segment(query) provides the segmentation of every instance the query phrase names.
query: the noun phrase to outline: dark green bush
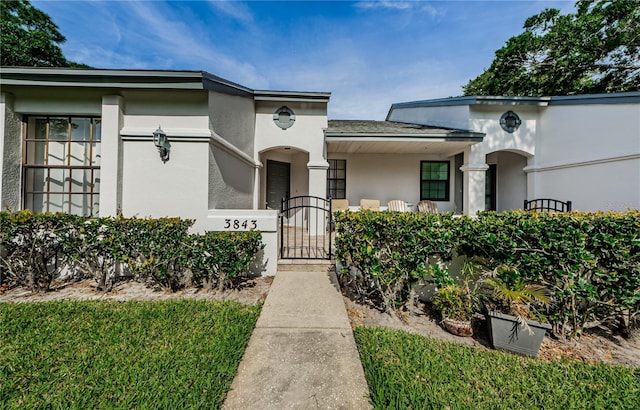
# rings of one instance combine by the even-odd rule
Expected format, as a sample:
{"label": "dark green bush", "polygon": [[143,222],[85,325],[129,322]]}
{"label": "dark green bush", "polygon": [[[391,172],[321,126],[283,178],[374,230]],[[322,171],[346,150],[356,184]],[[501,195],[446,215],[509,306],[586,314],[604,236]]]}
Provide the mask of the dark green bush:
{"label": "dark green bush", "polygon": [[[623,213],[541,213],[517,211],[500,213],[490,212],[481,213],[475,218],[464,216],[455,218],[449,214],[401,214],[389,212],[373,213],[338,213],[336,217],[337,227],[336,254],[346,273],[352,266],[360,272],[359,281],[383,295],[378,302],[383,310],[408,300],[409,290],[421,279],[431,279],[429,265],[450,260],[452,253],[471,258],[482,258],[489,269],[502,265],[515,266],[524,281],[546,286],[554,294],[546,313],[557,335],[577,335],[587,325],[601,324],[624,332],[637,323],[640,313],[640,212],[636,210]],[[352,274],[343,276],[349,284],[354,281]]]}
{"label": "dark green bush", "polygon": [[60,275],[65,265],[64,261],[65,257],[64,248],[68,242],[69,232],[68,226],[74,223],[75,217],[70,215],[45,213],[39,214],[27,211],[12,212],[0,212],[0,284],[5,284],[9,286],[25,286],[33,290],[48,290],[52,280]]}
{"label": "dark green bush", "polygon": [[255,230],[246,232],[209,232],[203,235],[194,235],[190,237],[192,249],[189,265],[193,275],[193,282],[198,285],[204,285],[221,290],[230,286],[232,279],[236,278],[249,270],[256,254],[265,247],[261,240],[261,234]]}
{"label": "dark green bush", "polygon": [[133,272],[139,276],[163,287],[167,287],[174,291],[188,285],[185,276],[190,257],[189,238],[188,230],[193,224],[194,220],[183,220],[179,218],[160,218],[158,219],[129,219],[125,227],[126,237],[130,244],[131,251],[126,259]]}
{"label": "dark green bush", "polygon": [[336,259],[348,271],[350,267],[354,267],[364,275],[356,274],[343,276],[358,298],[386,311],[405,304],[410,297],[413,286],[419,279],[425,277],[431,268],[430,261],[434,259],[446,261],[450,261],[456,244],[455,233],[455,222],[452,214],[405,213],[364,211],[359,213],[336,212]]}
{"label": "dark green bush", "polygon": [[0,212],[0,284],[7,287],[28,286],[33,290],[48,290],[52,281],[64,275],[72,278],[93,277],[101,290],[109,290],[115,280],[128,274],[157,285],[175,290],[191,284],[202,285],[204,281],[220,289],[230,285],[231,279],[246,274],[256,253],[262,248],[260,232],[211,232],[204,235],[190,235],[188,231],[194,221],[177,218],[144,219],[119,217],[94,219],[64,214],[40,214],[29,211],[9,212]]}

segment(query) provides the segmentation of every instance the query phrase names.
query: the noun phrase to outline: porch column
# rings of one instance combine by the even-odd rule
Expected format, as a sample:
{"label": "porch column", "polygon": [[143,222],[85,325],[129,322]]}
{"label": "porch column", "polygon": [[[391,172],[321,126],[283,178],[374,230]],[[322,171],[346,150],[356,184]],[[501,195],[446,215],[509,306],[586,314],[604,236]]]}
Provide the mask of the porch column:
{"label": "porch column", "polygon": [[8,207],[15,211],[20,209],[21,203],[22,186],[21,182],[22,148],[21,121],[20,117],[14,111],[14,98],[12,94],[8,93],[0,93],[0,210],[4,210]]}
{"label": "porch column", "polygon": [[[318,161],[309,161],[307,164],[309,179],[308,181],[309,185],[309,196],[313,196],[322,198],[326,198],[326,174],[330,164],[325,160],[323,159]],[[322,235],[326,230],[326,219],[318,220],[319,217],[324,218],[323,214],[315,212],[311,212],[308,216],[309,235]]]}
{"label": "porch column", "polygon": [[260,178],[261,170],[263,166],[262,162],[257,161],[257,163],[255,166],[254,175],[253,198],[253,209],[256,210],[261,209],[259,201],[260,199],[260,192],[262,182]]}
{"label": "porch column", "polygon": [[100,176],[101,177],[99,214],[101,217],[108,216],[115,216],[118,210],[122,208],[122,156],[123,152],[122,143],[120,136],[120,131],[123,127],[124,117],[124,100],[122,96],[116,95],[111,95],[102,97],[102,107],[101,152],[101,157]]}
{"label": "porch column", "polygon": [[530,200],[540,197],[537,193],[538,189],[537,179],[538,181],[539,174],[536,169],[535,156],[534,156],[527,159],[527,165],[524,169],[527,179],[527,195],[526,199]]}
{"label": "porch column", "polygon": [[485,163],[475,163],[471,164],[465,164],[460,169],[463,173],[463,186],[467,188],[463,192],[464,198],[464,213],[472,216],[476,214],[478,211],[485,210],[485,201],[486,187],[485,183],[486,175],[486,171],[490,167]]}
{"label": "porch column", "polygon": [[309,179],[309,195],[324,198],[326,198],[326,173],[330,163],[323,159],[319,161],[309,161],[307,164]]}

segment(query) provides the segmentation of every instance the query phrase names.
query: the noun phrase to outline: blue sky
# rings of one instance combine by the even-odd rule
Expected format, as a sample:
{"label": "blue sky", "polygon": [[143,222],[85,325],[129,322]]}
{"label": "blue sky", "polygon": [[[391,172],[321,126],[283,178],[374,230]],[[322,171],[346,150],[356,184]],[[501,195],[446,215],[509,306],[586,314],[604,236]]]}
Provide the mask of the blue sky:
{"label": "blue sky", "polygon": [[397,1],[386,0],[359,2],[335,1],[84,1],[32,0],[34,5],[50,15],[68,41],[61,46],[67,58],[96,68],[202,70],[255,89],[332,92],[328,115],[332,119],[384,119],[391,103],[462,95],[462,86],[489,66],[497,49],[510,37],[520,33],[525,19],[549,7],[559,8],[565,13],[574,11],[574,1],[535,1],[531,0],[489,1]]}

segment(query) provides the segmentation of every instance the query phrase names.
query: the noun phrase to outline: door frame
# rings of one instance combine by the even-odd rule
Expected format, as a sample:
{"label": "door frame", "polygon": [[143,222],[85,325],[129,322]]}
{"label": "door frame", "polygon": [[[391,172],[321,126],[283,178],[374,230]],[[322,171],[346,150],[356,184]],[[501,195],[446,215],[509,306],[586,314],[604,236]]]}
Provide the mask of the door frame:
{"label": "door frame", "polygon": [[[291,163],[268,159],[267,161],[266,176],[266,184],[265,201],[266,207],[269,207],[269,189],[272,182],[270,175],[270,169],[272,169],[272,165],[278,164],[279,165],[286,165],[287,171],[287,190],[284,197],[285,198],[289,197],[291,189]],[[277,199],[276,204],[276,208],[271,208],[281,210],[282,197]]]}

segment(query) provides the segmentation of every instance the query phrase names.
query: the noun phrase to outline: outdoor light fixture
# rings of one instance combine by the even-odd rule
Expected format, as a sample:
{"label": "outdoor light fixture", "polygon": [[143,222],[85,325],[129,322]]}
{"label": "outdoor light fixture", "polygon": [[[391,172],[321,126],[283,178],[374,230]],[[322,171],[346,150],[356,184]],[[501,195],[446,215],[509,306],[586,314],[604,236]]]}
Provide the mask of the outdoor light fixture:
{"label": "outdoor light fixture", "polygon": [[161,160],[164,162],[168,161],[169,159],[170,144],[168,142],[167,136],[165,132],[161,128],[159,124],[158,129],[153,132],[153,140],[154,144],[157,148],[160,155]]}

